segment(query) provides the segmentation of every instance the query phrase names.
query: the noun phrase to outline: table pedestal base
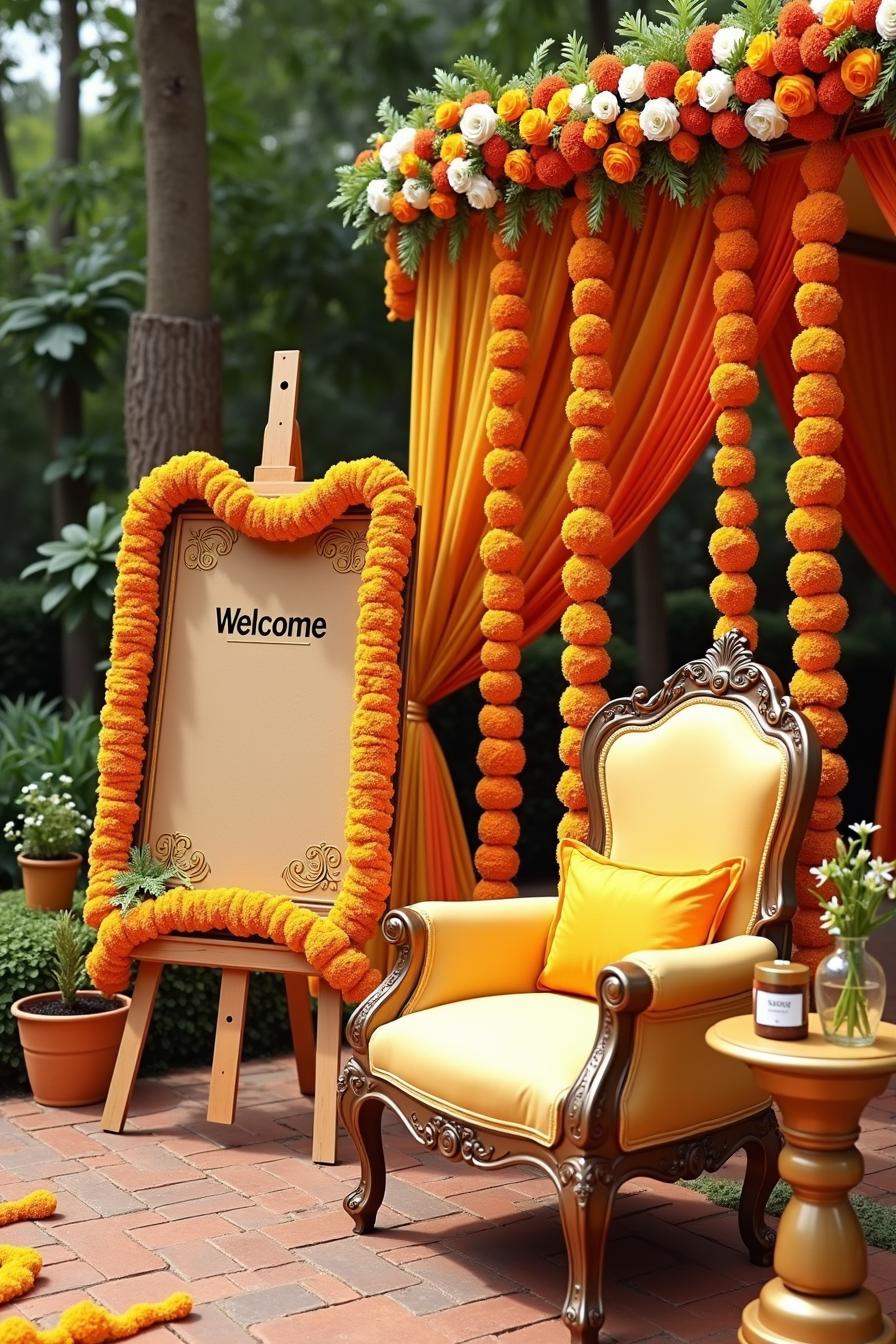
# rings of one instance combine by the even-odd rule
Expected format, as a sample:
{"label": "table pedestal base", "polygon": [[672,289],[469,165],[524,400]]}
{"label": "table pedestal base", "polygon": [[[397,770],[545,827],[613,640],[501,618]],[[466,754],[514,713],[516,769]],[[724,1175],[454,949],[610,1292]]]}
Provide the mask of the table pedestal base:
{"label": "table pedestal base", "polygon": [[896,1338],[896,1328],[889,1319],[883,1317],[879,1301],[873,1293],[865,1289],[840,1297],[816,1296],[793,1291],[779,1278],[774,1278],[764,1286],[758,1299],[750,1303],[744,1311],[737,1344],[891,1344]]}

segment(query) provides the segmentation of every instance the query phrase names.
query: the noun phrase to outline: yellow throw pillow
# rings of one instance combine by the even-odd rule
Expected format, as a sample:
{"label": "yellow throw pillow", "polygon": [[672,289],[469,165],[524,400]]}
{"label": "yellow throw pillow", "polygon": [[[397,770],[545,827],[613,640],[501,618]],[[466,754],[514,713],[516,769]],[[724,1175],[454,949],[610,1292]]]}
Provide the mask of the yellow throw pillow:
{"label": "yellow throw pillow", "polygon": [[712,942],[746,865],[742,857],[726,861],[709,870],[673,873],[645,870],[613,862],[578,840],[566,839],[559,844],[560,885],[558,906],[547,940],[546,963],[537,983],[541,989],[594,997],[598,971],[636,951],[694,947]]}

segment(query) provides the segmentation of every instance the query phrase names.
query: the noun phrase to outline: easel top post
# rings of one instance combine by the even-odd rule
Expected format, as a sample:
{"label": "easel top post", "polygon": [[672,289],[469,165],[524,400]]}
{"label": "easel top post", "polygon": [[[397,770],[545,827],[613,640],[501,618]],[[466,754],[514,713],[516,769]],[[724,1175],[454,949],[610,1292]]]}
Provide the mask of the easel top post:
{"label": "easel top post", "polygon": [[301,356],[299,350],[279,350],[274,352],[268,418],[264,433],[261,464],[255,468],[254,483],[266,494],[289,493],[292,486],[301,481],[303,465],[301,440],[297,417],[297,411]]}

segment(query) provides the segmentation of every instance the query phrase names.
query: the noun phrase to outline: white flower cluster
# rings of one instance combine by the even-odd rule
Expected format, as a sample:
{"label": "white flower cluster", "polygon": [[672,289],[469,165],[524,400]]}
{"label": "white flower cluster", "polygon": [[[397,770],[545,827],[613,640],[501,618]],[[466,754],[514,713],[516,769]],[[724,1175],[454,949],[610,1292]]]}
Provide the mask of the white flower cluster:
{"label": "white flower cluster", "polygon": [[896,42],[896,0],[882,0],[875,17],[875,26],[878,33],[885,41]]}
{"label": "white flower cluster", "polygon": [[16,800],[23,809],[15,819],[8,820],[3,827],[4,838],[13,845],[14,851],[27,857],[48,859],[67,856],[80,849],[92,826],[91,819],[82,813],[69,791],[54,786],[72,785],[72,776],[61,773],[57,778],[51,770],[41,774],[40,781],[23,786]]}
{"label": "white flower cluster", "polygon": [[823,911],[820,925],[834,936],[865,937],[896,915],[896,909],[879,914],[881,900],[896,901],[896,862],[872,857],[868,844],[871,835],[881,829],[877,824],[860,822],[849,826],[855,837],[846,845],[838,838],[835,857],[824,861],[809,870],[820,888],[830,881],[838,892],[827,900],[818,895]]}
{"label": "white flower cluster", "polygon": [[[465,155],[454,160],[448,166],[449,182],[455,192],[465,195],[470,205],[476,209],[486,209],[495,205],[499,198],[499,192],[489,177],[478,172],[470,158]],[[498,124],[497,112],[490,105],[479,103],[468,107],[460,118],[459,131],[468,146],[478,148],[494,135]],[[403,154],[413,152],[416,133],[413,127],[402,127],[379,148],[379,160],[387,174],[397,171]],[[368,207],[377,215],[389,215],[395,188],[386,177],[374,179],[368,184],[366,193]],[[431,185],[417,178],[406,178],[400,188],[402,195],[417,210],[427,209],[432,192]]]}

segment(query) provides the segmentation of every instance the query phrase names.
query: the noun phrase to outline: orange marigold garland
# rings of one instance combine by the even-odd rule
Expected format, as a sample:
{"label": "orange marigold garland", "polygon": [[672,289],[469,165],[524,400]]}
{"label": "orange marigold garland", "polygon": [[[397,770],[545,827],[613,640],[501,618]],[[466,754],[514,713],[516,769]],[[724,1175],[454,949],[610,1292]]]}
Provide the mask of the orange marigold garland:
{"label": "orange marigold garland", "polygon": [[387,257],[384,269],[385,286],[384,290],[385,302],[388,311],[387,316],[389,321],[410,321],[414,317],[416,298],[416,280],[405,273],[401,266],[398,251],[398,228],[392,228],[386,237],[385,246]]}
{"label": "orange marigold garland", "polygon": [[722,491],[715,507],[719,526],[709,541],[709,551],[719,573],[710,586],[710,595],[720,615],[713,630],[716,639],[732,628],[741,631],[755,650],[758,636],[756,620],[751,614],[757,590],[749,572],[758,555],[758,544],[751,526],[759,512],[753,495],[747,487],[755,473],[755,456],[749,447],[752,425],[747,409],[759,393],[755,368],[758,352],[758,331],[752,315],[756,293],[749,272],[757,257],[755,210],[748,196],[753,176],[732,152],[713,215],[718,232],[714,256],[720,272],[714,284],[715,319],[714,348],[718,363],[710,378],[710,392],[719,412],[715,426],[719,445],[713,464],[713,476]]}
{"label": "orange marigold garland", "polygon": [[559,751],[564,768],[556,793],[566,809],[557,834],[585,840],[589,825],[579,758],[584,727],[609,697],[601,683],[611,665],[605,646],[611,634],[610,620],[599,600],[609,589],[610,573],[603,560],[612,539],[612,525],[605,508],[612,486],[605,462],[609,449],[607,429],[615,410],[610,369],[606,356],[610,341],[613,293],[609,283],[614,264],[613,252],[604,240],[590,235],[586,206],[581,199],[571,215],[574,239],[568,258],[574,316],[570,329],[572,390],[565,409],[572,432],[570,444],[573,458],[567,485],[571,506],[562,526],[562,540],[571,553],[561,572],[568,603],[560,626],[566,645],[561,662],[568,685],[559,703],[564,722]]}
{"label": "orange marigold garland", "polygon": [[[394,465],[372,458],[337,464],[302,494],[264,499],[220,459],[199,452],[173,458],[153,471],[130,496],[124,519],[105,704],[101,716],[98,805],[92,842],[85,918],[100,931],[87,963],[94,985],[110,995],[127,986],[133,948],[164,934],[225,929],[242,936],[261,935],[301,953],[328,982],[352,1000],[364,997],[379,980],[361,949],[374,930],[389,896],[391,869],[389,840],[398,736],[399,652],[402,617],[402,593],[414,531],[415,496],[405,476]],[[123,916],[111,904],[115,873],[126,867],[138,812],[137,799],[144,757],[145,714],[158,622],[160,552],[173,509],[192,500],[205,500],[219,519],[249,537],[287,542],[315,534],[354,504],[370,507],[367,556],[360,586],[346,848],[348,874],[326,918],[295,904],[290,898],[232,888],[209,890],[175,889]]]}
{"label": "orange marigold garland", "polygon": [[522,742],[523,716],[516,704],[522,688],[518,670],[523,627],[524,584],[519,574],[525,548],[518,532],[525,511],[519,488],[528,473],[522,446],[526,423],[517,406],[525,393],[529,311],[525,298],[527,278],[516,253],[495,236],[492,243],[498,259],[491,272],[492,300],[490,310],[492,334],[487,348],[492,367],[489,379],[491,406],[485,424],[489,446],[483,471],[490,490],[484,503],[488,527],[481,545],[481,558],[486,571],[483,586],[484,614],[481,621],[483,672],[479,682],[484,704],[478,719],[482,738],[476,760],[482,774],[475,794],[482,810],[478,827],[480,843],[473,858],[480,877],[473,894],[478,899],[498,899],[517,895],[517,887],[519,823],[515,811],[523,797],[518,777],[526,759]]}
{"label": "orange marigold garland", "polygon": [[844,471],[835,456],[841,442],[843,397],[836,377],[844,357],[843,339],[832,328],[840,313],[838,244],[846,229],[846,207],[837,191],[847,159],[840,142],[824,141],[811,145],[800,168],[808,195],[793,208],[793,233],[800,245],[794,257],[794,271],[799,284],[794,305],[802,330],[792,343],[792,361],[797,377],[793,402],[799,418],[794,434],[798,458],[787,474],[787,490],[793,509],[787,520],[787,534],[796,551],[786,572],[794,597],[787,614],[797,637],[792,648],[797,669],[790,684],[791,694],[818,734],[822,749],[822,768],[819,792],[799,856],[797,874],[798,910],[793,928],[798,959],[815,969],[831,941],[821,926],[816,884],[809,869],[833,855],[843,811],[838,795],[847,781],[847,766],[839,750],[848,730],[842,711],[847,695],[846,683],[836,667],[840,654],[839,635],[849,612],[840,590],[843,575],[832,553],[843,532],[839,508],[845,489]]}

